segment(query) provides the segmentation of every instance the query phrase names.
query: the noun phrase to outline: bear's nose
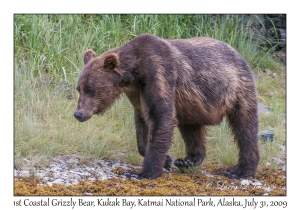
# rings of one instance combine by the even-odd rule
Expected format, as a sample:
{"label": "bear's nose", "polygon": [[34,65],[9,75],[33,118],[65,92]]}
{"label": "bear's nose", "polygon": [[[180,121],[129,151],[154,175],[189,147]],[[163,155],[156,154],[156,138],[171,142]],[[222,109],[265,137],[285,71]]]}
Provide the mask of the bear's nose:
{"label": "bear's nose", "polygon": [[75,111],[77,112],[74,112],[74,116],[77,120],[81,121],[79,120],[82,120],[83,116],[83,113],[79,111]]}

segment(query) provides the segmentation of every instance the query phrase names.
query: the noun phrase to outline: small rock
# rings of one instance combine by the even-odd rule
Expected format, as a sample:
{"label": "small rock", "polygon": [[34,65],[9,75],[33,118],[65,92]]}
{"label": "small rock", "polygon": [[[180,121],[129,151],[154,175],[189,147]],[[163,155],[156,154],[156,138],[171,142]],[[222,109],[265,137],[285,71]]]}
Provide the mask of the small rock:
{"label": "small rock", "polygon": [[77,163],[75,164],[79,163],[79,162],[78,158],[74,157],[72,157],[66,161],[66,163],[70,164],[74,164]]}
{"label": "small rock", "polygon": [[277,76],[276,72],[275,74],[274,72],[272,75],[273,78],[276,78]]}
{"label": "small rock", "polygon": [[265,164],[266,166],[270,166],[272,164],[270,162],[266,162]]}
{"label": "small rock", "polygon": [[27,162],[27,163],[31,163],[31,161],[25,158],[23,160]]}
{"label": "small rock", "polygon": [[71,181],[72,185],[76,185],[80,182],[78,180],[74,179]]}
{"label": "small rock", "polygon": [[241,185],[247,185],[247,187],[250,183],[250,181],[246,179],[244,179],[241,181]]}
{"label": "small rock", "polygon": [[264,131],[263,131],[258,134],[258,136],[262,138],[262,140],[266,142],[266,141],[270,140],[268,141],[273,142],[274,140],[274,130],[272,129]]}
{"label": "small rock", "polygon": [[49,181],[49,177],[44,177],[43,180],[44,182],[48,182]]}
{"label": "small rock", "polygon": [[105,161],[104,160],[100,160],[100,162],[99,160],[97,164],[101,167],[105,167],[106,165]]}
{"label": "small rock", "polygon": [[71,84],[70,86],[67,82],[62,82],[59,84],[59,88],[63,89],[64,90],[69,90],[71,88]]}
{"label": "small rock", "polygon": [[253,73],[253,77],[255,81],[258,81],[259,77],[258,75],[254,74]]}
{"label": "small rock", "polygon": [[44,84],[50,84],[52,81],[52,79],[50,78],[43,78],[42,81]]}
{"label": "small rock", "polygon": [[37,178],[41,178],[45,177],[45,173],[39,172],[41,173],[36,173],[36,176]]}
{"label": "small rock", "polygon": [[56,180],[52,181],[52,184],[63,184],[64,182],[64,180],[62,179],[54,179]]}
{"label": "small rock", "polygon": [[89,168],[87,169],[88,173],[93,174],[95,174],[95,168]]}
{"label": "small rock", "polygon": [[280,159],[281,158],[273,157],[272,160],[277,164],[284,164],[285,162]]}
{"label": "small rock", "polygon": [[269,107],[263,104],[259,103],[258,104],[258,112],[264,114],[269,114],[271,110],[270,109]]}
{"label": "small rock", "polygon": [[285,165],[281,167],[281,170],[286,171],[286,165]]}
{"label": "small rock", "polygon": [[[268,192],[271,192],[272,190],[272,188],[268,187],[263,188]],[[268,193],[264,193],[267,194],[268,196]]]}
{"label": "small rock", "polygon": [[29,171],[21,171],[19,174],[19,176],[23,177],[27,177],[31,174],[30,173]]}
{"label": "small rock", "polygon": [[250,184],[256,186],[260,186],[263,184],[261,182],[255,179],[251,181],[250,180]]}
{"label": "small rock", "polygon": [[70,172],[78,175],[82,177],[83,176],[90,176],[91,174],[87,172],[80,172],[70,171]]}
{"label": "small rock", "polygon": [[108,176],[104,174],[105,175],[100,176],[99,179],[101,180],[105,180],[109,178],[113,178],[115,176]]}
{"label": "small rock", "polygon": [[94,175],[99,177],[100,175],[100,177],[105,175],[106,174],[103,170],[99,169],[101,170],[96,170],[94,174],[96,174]]}
{"label": "small rock", "polygon": [[286,146],[283,144],[282,144],[279,146],[281,150],[285,151],[286,150]]}
{"label": "small rock", "polygon": [[272,71],[270,69],[266,69],[263,71],[267,74],[265,75],[269,75],[268,76],[272,74]]}
{"label": "small rock", "polygon": [[107,173],[109,173],[111,170],[110,165],[109,168],[104,168],[104,172]]}
{"label": "small rock", "polygon": [[69,176],[74,178],[74,179],[78,180],[82,179],[80,178],[82,177],[77,174],[70,174]]}
{"label": "small rock", "polygon": [[113,162],[110,162],[106,165],[111,168],[114,164]]}
{"label": "small rock", "polygon": [[59,178],[62,176],[61,173],[60,173],[56,171],[57,172],[53,173],[53,177],[54,179]]}
{"label": "small rock", "polygon": [[51,177],[53,174],[54,173],[50,171],[46,171],[45,174],[46,177]]}
{"label": "small rock", "polygon": [[213,177],[213,175],[212,175],[208,172],[204,170],[202,170],[202,173],[207,176],[209,177]]}
{"label": "small rock", "polygon": [[281,62],[285,65],[286,65],[286,54],[285,50],[286,52],[285,48],[286,47],[283,48],[279,51],[276,53],[276,56],[280,58]]}
{"label": "small rock", "polygon": [[62,172],[64,171],[65,167],[60,165],[60,166],[57,167],[57,171]]}
{"label": "small rock", "polygon": [[286,30],[282,29],[278,29],[279,31],[280,38],[279,42],[279,46],[278,47],[282,48],[286,46]]}
{"label": "small rock", "polygon": [[277,57],[285,57],[287,55],[283,52],[285,51],[278,51],[276,54]]}

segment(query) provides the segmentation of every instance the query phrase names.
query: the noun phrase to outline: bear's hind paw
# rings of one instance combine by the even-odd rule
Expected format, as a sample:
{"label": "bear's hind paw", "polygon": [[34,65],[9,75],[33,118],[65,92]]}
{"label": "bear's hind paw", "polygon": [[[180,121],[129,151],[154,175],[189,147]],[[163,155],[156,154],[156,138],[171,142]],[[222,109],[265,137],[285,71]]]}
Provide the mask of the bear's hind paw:
{"label": "bear's hind paw", "polygon": [[174,165],[179,168],[187,168],[195,166],[195,165],[192,161],[188,160],[186,160],[179,158],[180,159],[176,159],[174,162]]}
{"label": "bear's hind paw", "polygon": [[229,170],[225,170],[224,172],[223,170],[223,175],[231,179],[237,179],[237,180],[241,179],[241,177],[235,173],[233,173],[233,172]]}
{"label": "bear's hind paw", "polygon": [[240,180],[243,178],[248,177],[250,177],[250,175],[243,175],[236,172],[234,172],[230,170],[223,170],[217,169],[219,170],[215,170],[215,172],[216,174],[225,176],[231,179],[235,179]]}

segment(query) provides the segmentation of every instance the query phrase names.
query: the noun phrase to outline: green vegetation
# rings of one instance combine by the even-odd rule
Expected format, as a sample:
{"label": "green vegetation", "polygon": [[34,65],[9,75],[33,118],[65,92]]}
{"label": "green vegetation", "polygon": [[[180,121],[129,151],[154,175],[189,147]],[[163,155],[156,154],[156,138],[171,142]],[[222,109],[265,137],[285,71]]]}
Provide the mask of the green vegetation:
{"label": "green vegetation", "polygon": [[[259,78],[257,85],[260,101],[273,109],[272,114],[260,116],[260,130],[275,128],[275,142],[260,143],[261,154],[262,158],[261,164],[265,164],[274,156],[282,155],[279,144],[285,144],[285,125],[283,115],[285,111],[285,69],[275,60],[270,52],[264,51],[260,45],[253,43],[254,36],[249,23],[245,26],[240,27],[240,17],[212,15],[15,15],[14,28],[14,111],[14,125],[15,167],[21,166],[25,158],[38,165],[47,163],[50,157],[61,155],[77,155],[84,161],[94,158],[120,159],[133,164],[141,164],[142,159],[137,151],[133,118],[133,110],[127,98],[123,97],[119,100],[101,117],[95,116],[90,120],[84,123],[79,123],[73,116],[78,96],[75,90],[77,79],[83,66],[82,56],[85,49],[93,49],[99,54],[111,48],[121,46],[136,36],[143,33],[150,33],[163,38],[172,39],[188,38],[195,36],[209,36],[229,43],[242,54]],[[237,160],[237,151],[225,120],[221,125],[208,128],[207,149],[207,158],[203,164],[216,161],[229,166],[234,165]],[[176,128],[170,155],[174,157],[183,157],[185,152],[182,138]],[[277,75],[274,78],[263,71],[267,68]],[[69,85],[64,87],[62,82]]]}

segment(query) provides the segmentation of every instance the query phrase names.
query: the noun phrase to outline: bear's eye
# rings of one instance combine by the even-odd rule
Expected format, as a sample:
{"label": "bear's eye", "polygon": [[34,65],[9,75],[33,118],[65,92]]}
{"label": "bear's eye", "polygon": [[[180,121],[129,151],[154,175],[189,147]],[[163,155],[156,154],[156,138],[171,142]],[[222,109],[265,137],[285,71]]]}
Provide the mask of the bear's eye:
{"label": "bear's eye", "polygon": [[84,92],[88,94],[89,93],[93,93],[93,89],[90,87],[85,87],[84,90]]}

